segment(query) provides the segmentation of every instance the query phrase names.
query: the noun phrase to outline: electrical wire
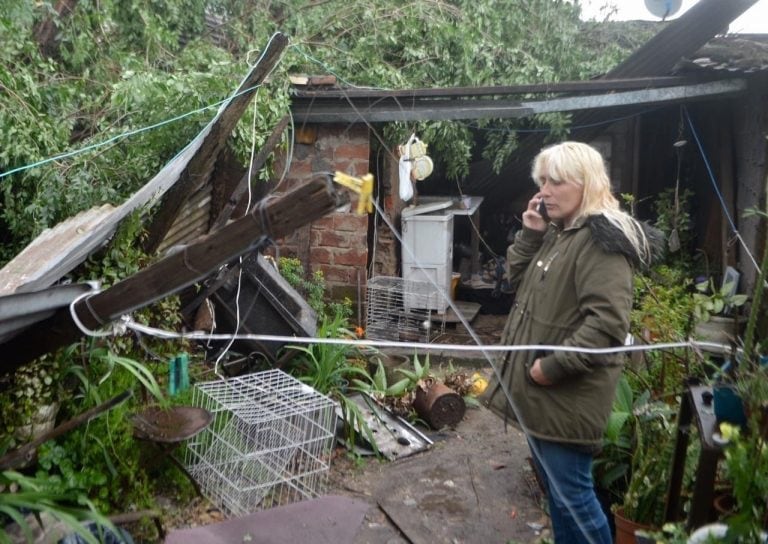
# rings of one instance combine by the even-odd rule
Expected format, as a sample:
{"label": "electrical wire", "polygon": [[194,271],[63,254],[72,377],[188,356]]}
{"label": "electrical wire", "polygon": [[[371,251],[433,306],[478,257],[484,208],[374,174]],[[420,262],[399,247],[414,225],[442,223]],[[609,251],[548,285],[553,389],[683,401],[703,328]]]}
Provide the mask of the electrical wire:
{"label": "electrical wire", "polygon": [[[247,176],[247,202],[244,216],[251,212],[252,198],[253,165],[256,152],[256,121],[258,117],[258,88],[252,100],[253,108],[253,115],[251,137],[251,145],[249,166]],[[241,325],[241,302],[240,298],[241,294],[244,257],[240,256],[239,261],[237,285],[235,300],[236,311],[235,328],[235,336],[240,329]],[[235,341],[234,334],[225,347],[220,352],[214,364],[214,373],[222,379],[227,380],[225,375],[219,373],[219,364],[231,348]],[[269,48],[271,42],[278,33],[274,33],[256,61],[251,67],[252,68],[260,64]],[[265,80],[269,77],[279,64],[282,59],[282,53],[280,58],[274,63],[270,70],[264,77]],[[289,160],[286,160],[286,168],[284,173],[288,171],[290,164]],[[254,298],[259,297],[257,292]]]}
{"label": "electrical wire", "polygon": [[708,174],[714,191],[721,205],[722,211],[728,222],[732,231],[740,243],[759,275],[760,267],[746,243],[743,239],[728,211],[728,208],[724,198],[718,187],[717,181],[715,177],[708,157],[694,125],[691,117],[686,106],[684,104],[682,107],[687,122],[698,148],[705,165]]}

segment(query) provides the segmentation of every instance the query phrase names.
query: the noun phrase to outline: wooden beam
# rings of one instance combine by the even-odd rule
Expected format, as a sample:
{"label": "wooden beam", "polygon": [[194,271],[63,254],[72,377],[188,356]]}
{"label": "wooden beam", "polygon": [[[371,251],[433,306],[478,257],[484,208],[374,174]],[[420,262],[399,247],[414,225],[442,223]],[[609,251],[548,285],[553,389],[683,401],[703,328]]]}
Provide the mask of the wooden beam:
{"label": "wooden beam", "polygon": [[727,30],[729,24],[754,4],[758,0],[700,0],[680,17],[672,21],[624,61],[606,75],[605,79],[614,78],[623,78],[650,77],[669,73],[682,58],[693,54],[713,37]]}
{"label": "wooden beam", "polygon": [[[348,198],[347,194],[335,192],[329,180],[324,177],[315,179],[277,198],[264,200],[246,216],[230,223],[217,232],[164,258],[104,291],[75,304],[74,310],[81,323],[88,329],[96,329],[138,309],[143,308],[163,298],[178,292],[215,272],[223,265],[254,249],[264,235],[275,238],[285,236],[305,224],[325,215],[343,203]],[[72,319],[69,307],[4,343],[4,355],[0,364],[0,375],[11,372],[23,363],[75,341],[83,335]]]}
{"label": "wooden beam", "polygon": [[389,100],[357,100],[348,102],[317,100],[310,104],[294,106],[293,111],[296,121],[301,123],[378,122],[427,120],[445,120],[523,117],[539,113],[554,112],[570,112],[584,110],[602,110],[610,108],[688,101],[711,96],[721,96],[746,91],[746,82],[742,79],[730,79],[688,85],[546,99],[542,100],[514,102],[509,100],[475,99],[415,99],[406,104],[401,101]]}
{"label": "wooden beam", "polygon": [[207,133],[178,175],[178,179],[164,196],[162,203],[152,220],[145,248],[149,253],[154,252],[175,220],[188,196],[208,181],[218,155],[249,104],[257,88],[274,67],[288,42],[288,38],[284,34],[276,33],[268,44],[260,61],[251,71],[238,88],[233,99],[224,105],[215,119],[207,128]]}
{"label": "wooden beam", "polygon": [[713,96],[721,96],[746,91],[747,87],[746,81],[742,79],[731,79],[692,85],[621,92],[617,93],[549,99],[545,101],[522,102],[521,105],[530,108],[534,113],[563,112],[600,109],[625,106],[633,106],[653,104],[664,104]]}
{"label": "wooden beam", "polygon": [[298,104],[309,99],[337,99],[345,101],[350,99],[369,98],[375,100],[391,98],[409,99],[430,98],[466,98],[471,97],[540,94],[613,92],[622,90],[655,88],[667,86],[678,86],[701,82],[700,78],[685,76],[662,76],[654,77],[599,79],[580,81],[570,81],[504,86],[427,88],[392,90],[350,89],[329,89],[309,90],[297,89],[293,103]]}
{"label": "wooden beam", "polygon": [[[285,115],[278,123],[252,162],[250,168],[250,173],[255,174],[259,172],[262,168],[267,159],[272,153],[279,142],[290,120],[290,116]],[[250,177],[249,172],[247,172],[240,180],[230,196],[226,204],[211,226],[210,231],[216,231],[228,222],[233,212],[241,202],[248,188],[250,181]]]}

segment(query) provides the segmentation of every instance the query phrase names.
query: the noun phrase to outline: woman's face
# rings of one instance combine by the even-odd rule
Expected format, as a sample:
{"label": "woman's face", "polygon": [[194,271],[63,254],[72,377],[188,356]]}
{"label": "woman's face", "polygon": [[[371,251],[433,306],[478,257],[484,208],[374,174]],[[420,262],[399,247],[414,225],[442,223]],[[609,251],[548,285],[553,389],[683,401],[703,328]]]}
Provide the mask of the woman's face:
{"label": "woman's face", "polygon": [[540,180],[541,182],[539,196],[543,199],[550,219],[554,221],[562,223],[564,228],[569,227],[575,218],[582,202],[583,194],[583,187],[571,181],[556,181],[546,177]]}

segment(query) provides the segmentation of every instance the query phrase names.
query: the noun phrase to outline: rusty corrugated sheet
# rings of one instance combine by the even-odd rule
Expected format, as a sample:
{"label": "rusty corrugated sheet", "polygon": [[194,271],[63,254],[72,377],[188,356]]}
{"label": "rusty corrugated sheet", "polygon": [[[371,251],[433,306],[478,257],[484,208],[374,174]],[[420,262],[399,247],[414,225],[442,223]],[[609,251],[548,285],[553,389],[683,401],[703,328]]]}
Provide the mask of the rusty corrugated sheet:
{"label": "rusty corrugated sheet", "polygon": [[158,248],[158,253],[162,254],[168,249],[174,246],[189,243],[207,233],[211,218],[211,200],[212,186],[207,184],[191,197],[187,202]]}
{"label": "rusty corrugated sheet", "polygon": [[0,296],[18,292],[30,292],[50,286],[82,261],[93,251],[99,248],[112,233],[117,222],[122,218],[111,205],[105,205],[84,211],[43,232],[20,253],[0,270]]}

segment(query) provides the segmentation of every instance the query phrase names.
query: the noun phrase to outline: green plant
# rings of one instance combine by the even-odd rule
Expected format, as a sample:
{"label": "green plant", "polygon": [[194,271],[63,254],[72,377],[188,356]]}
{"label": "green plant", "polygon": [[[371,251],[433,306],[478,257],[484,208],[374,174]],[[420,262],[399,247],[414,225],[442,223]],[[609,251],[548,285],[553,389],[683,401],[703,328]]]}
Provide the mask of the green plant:
{"label": "green plant", "polygon": [[642,402],[635,402],[632,414],[634,436],[629,477],[621,506],[625,517],[641,524],[660,527],[664,520],[664,502],[658,499],[665,494],[668,483],[668,474],[672,453],[674,448],[676,408],[661,401],[652,400],[649,395],[642,395]]}
{"label": "green plant", "polygon": [[693,314],[697,322],[707,322],[714,315],[727,315],[732,309],[744,305],[747,300],[747,295],[741,294],[736,294],[733,282],[726,282],[718,289],[714,284],[714,280],[710,277],[708,280],[702,281],[695,284],[696,291],[693,295]]}
{"label": "green plant", "polygon": [[[355,364],[353,360],[359,353],[355,347],[341,342],[336,343],[317,343],[306,346],[288,346],[287,349],[298,351],[300,355],[294,363],[294,371],[300,380],[324,394],[332,395],[342,392],[349,384],[349,380],[355,377],[370,380],[370,376],[366,370]],[[319,338],[347,340],[354,339],[354,334],[346,326],[346,318],[339,316],[332,318],[323,315],[315,335]]]}
{"label": "green plant", "polygon": [[0,393],[0,416],[2,434],[8,438],[6,446],[11,447],[28,441],[36,432],[38,415],[49,406],[57,406],[62,394],[61,379],[61,359],[50,355],[45,355],[22,366],[12,375],[8,379],[7,388]]}
{"label": "green plant", "polygon": [[93,504],[84,493],[61,492],[55,486],[51,486],[49,480],[44,476],[27,476],[14,471],[3,471],[0,475],[0,543],[5,544],[17,541],[6,532],[8,528],[3,516],[6,516],[18,526],[24,538],[29,542],[35,541],[28,514],[33,514],[37,523],[48,526],[58,522],[66,529],[76,534],[89,544],[99,544],[97,538],[82,524],[87,520],[107,529],[115,531],[114,527],[108,519],[98,512]]}
{"label": "green plant", "polygon": [[724,439],[729,440],[725,450],[725,459],[726,475],[733,487],[733,495],[736,501],[736,512],[726,520],[729,527],[729,535],[740,539],[745,542],[757,542],[761,540],[761,533],[768,518],[768,446],[766,442],[765,428],[761,428],[761,422],[764,422],[765,413],[748,419],[748,432],[744,432],[738,427],[721,422],[720,431]]}
{"label": "green plant", "polygon": [[[693,302],[690,292],[690,281],[685,270],[674,266],[662,264],[654,267],[643,274],[635,274],[634,282],[633,308],[630,315],[631,332],[635,338],[645,343],[676,342],[685,340],[689,335],[692,327],[691,318]],[[691,362],[683,350],[645,351],[634,366],[636,373],[629,375],[631,385],[638,390],[648,388],[653,394],[661,396],[678,391],[684,377],[701,374],[701,370],[698,366],[698,361]]]}
{"label": "green plant", "polygon": [[309,278],[306,277],[302,263],[298,258],[284,257],[278,258],[278,268],[281,274],[291,286],[295,288],[301,294],[306,297],[309,305],[320,315],[324,314],[325,305],[324,301],[325,295],[325,284],[324,277],[321,271],[317,271]]}
{"label": "green plant", "polygon": [[407,392],[407,387],[410,382],[409,378],[404,378],[393,384],[389,384],[387,378],[383,363],[379,359],[376,370],[370,381],[365,381],[355,378],[352,379],[352,388],[356,390],[369,394],[377,400],[380,401],[387,397],[397,397],[401,396]]}
{"label": "green plant", "polygon": [[133,507],[149,507],[153,505],[154,486],[160,484],[148,474],[149,467],[141,458],[141,448],[137,447],[129,417],[135,411],[146,405],[144,390],[150,394],[155,404],[167,406],[168,402],[152,372],[142,363],[132,358],[116,354],[103,345],[86,351],[80,365],[70,364],[67,375],[71,392],[61,408],[66,416],[75,416],[127,390],[135,391],[133,398],[117,406],[55,440],[46,442],[38,450],[37,478],[46,479],[51,489],[60,494],[86,494],[99,510],[105,512],[124,511]]}
{"label": "green plant", "polygon": [[681,521],[676,523],[666,523],[658,530],[652,531],[641,531],[638,536],[644,538],[643,542],[652,542],[658,544],[686,544],[689,538],[689,534],[686,528],[686,524]]}
{"label": "green plant", "polygon": [[427,354],[423,364],[419,361],[418,354],[415,353],[412,360],[413,370],[399,368],[394,371],[403,374],[408,381],[405,389],[412,390],[423,385],[425,380],[431,376],[430,371],[429,354]]}
{"label": "green plant", "polygon": [[[593,465],[593,477],[597,487],[608,493],[609,502],[618,502],[626,490],[632,457],[634,430],[632,420],[635,401],[632,389],[626,375],[622,375],[617,387],[616,395],[603,437],[603,446],[601,451],[595,458]],[[638,405],[645,403],[650,393],[646,392],[637,400]]]}
{"label": "green plant", "polygon": [[[355,364],[360,352],[355,348],[341,342],[339,343],[317,343],[306,346],[288,346],[287,349],[295,350],[300,354],[294,363],[293,372],[297,374],[299,379],[321,393],[328,395],[339,403],[344,423],[344,433],[349,443],[354,445],[358,429],[378,453],[375,439],[365,420],[364,415],[356,403],[347,397],[350,380],[357,380],[363,383],[371,383],[372,379],[367,370]],[[318,338],[354,339],[354,334],[346,328],[346,318],[337,314],[334,318],[323,316],[316,334]]]}
{"label": "green plant", "polygon": [[691,201],[694,194],[690,189],[680,190],[678,186],[668,188],[660,192],[653,204],[656,217],[655,226],[662,231],[667,242],[669,251],[666,257],[667,263],[690,274],[693,261],[690,257],[692,243],[694,238],[693,227],[694,223],[691,218]]}

